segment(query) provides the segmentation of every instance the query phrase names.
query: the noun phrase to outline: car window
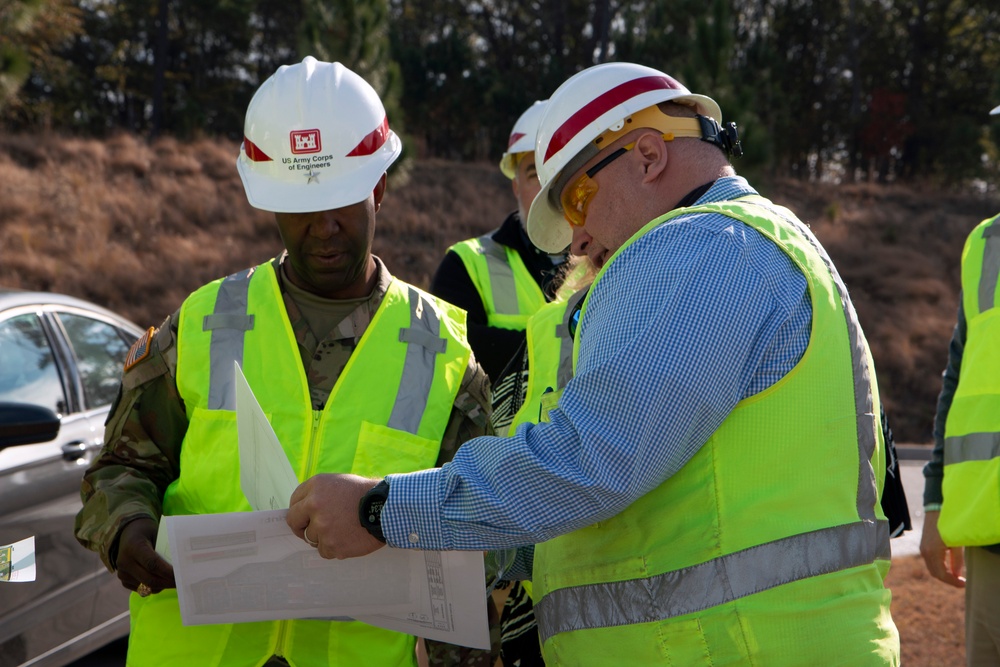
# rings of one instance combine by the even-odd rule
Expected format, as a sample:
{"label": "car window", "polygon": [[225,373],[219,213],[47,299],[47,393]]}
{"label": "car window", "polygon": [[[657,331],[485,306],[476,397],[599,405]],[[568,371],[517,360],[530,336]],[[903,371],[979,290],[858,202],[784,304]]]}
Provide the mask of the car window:
{"label": "car window", "polygon": [[58,317],[62,323],[75,354],[84,392],[84,401],[88,409],[94,409],[112,403],[116,395],[121,377],[121,373],[129,348],[116,327],[105,322],[79,315],[59,312]]}
{"label": "car window", "polygon": [[38,317],[34,314],[24,314],[0,321],[0,401],[24,402],[46,407],[61,415],[67,414],[67,404],[62,384],[49,341],[45,335]]}

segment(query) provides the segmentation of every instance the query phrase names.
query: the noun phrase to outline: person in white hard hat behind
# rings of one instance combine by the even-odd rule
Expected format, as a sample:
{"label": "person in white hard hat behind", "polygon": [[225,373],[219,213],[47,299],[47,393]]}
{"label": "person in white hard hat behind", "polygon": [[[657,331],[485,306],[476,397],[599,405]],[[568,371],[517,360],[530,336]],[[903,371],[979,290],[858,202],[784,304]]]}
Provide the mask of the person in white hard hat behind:
{"label": "person in white hard hat behind", "polygon": [[[489,432],[488,380],[467,346],[463,311],[395,278],[371,252],[376,216],[386,191],[386,171],[401,152],[375,89],[347,67],[306,57],[301,63],[281,67],[260,86],[247,108],[244,138],[236,164],[251,205],[273,213],[285,248],[278,257],[198,288],[158,329],[152,328],[133,346],[126,362],[120,392],[107,425],[104,448],[85,475],[76,533],[132,591],[128,665],[161,667],[290,665],[296,667],[416,664],[415,637],[352,621],[297,620],[188,626],[182,623],[172,566],[153,549],[162,515],[242,512],[252,509],[241,488],[235,412],[234,362],[240,366],[300,480],[325,471],[377,476],[442,465],[464,439]],[[272,581],[268,595],[324,604],[324,586],[303,589],[301,582]],[[309,527],[306,540],[324,556],[332,555],[331,536]],[[220,606],[241,592],[229,587],[209,602]],[[383,539],[377,524],[371,524],[372,539]],[[233,612],[247,606],[235,598]],[[480,664],[492,664],[488,650]]]}
{"label": "person in white hard hat behind", "polygon": [[[1000,665],[1000,504],[996,495],[1000,484],[1000,319],[998,315],[1000,280],[1000,214],[980,222],[968,235],[961,258],[961,286],[957,322],[953,334],[934,421],[934,447],[930,461],[924,466],[924,518],[920,550],[930,575],[952,586],[965,589],[965,632],[966,664],[971,667]],[[1000,105],[989,114],[1000,115]]]}
{"label": "person in white hard hat behind", "polygon": [[380,520],[388,544],[406,549],[520,549],[509,576],[530,576],[543,654],[547,665],[898,665],[899,641],[884,580],[890,564],[889,529],[879,498],[885,466],[876,378],[868,347],[843,282],[817,239],[793,213],[759,195],[729,162],[740,150],[735,124],[723,124],[719,105],[660,71],[633,63],[610,63],[588,68],[568,79],[551,97],[537,133],[536,164],[542,187],[529,212],[528,232],[539,248],[588,256],[600,270],[581,306],[575,333],[574,376],[548,404],[541,424],[522,423],[508,438],[482,437],[465,443],[450,463],[438,469],[379,478],[319,474],[295,490],[286,520],[297,535],[310,525],[337,540],[332,557],[358,557],[381,547],[353,516],[360,497],[388,485]]}
{"label": "person in white hard hat behind", "polygon": [[528,210],[540,187],[535,167],[534,146],[537,127],[546,106],[546,101],[536,101],[519,117],[510,133],[507,150],[500,160],[500,170],[510,180],[517,208],[508,215],[500,227],[476,238],[467,239],[450,246],[431,281],[429,292],[467,311],[469,327],[468,338],[478,360],[494,383],[523,343],[527,319],[554,296],[559,269],[565,258],[565,248],[550,252],[541,251],[532,244],[525,230]]}

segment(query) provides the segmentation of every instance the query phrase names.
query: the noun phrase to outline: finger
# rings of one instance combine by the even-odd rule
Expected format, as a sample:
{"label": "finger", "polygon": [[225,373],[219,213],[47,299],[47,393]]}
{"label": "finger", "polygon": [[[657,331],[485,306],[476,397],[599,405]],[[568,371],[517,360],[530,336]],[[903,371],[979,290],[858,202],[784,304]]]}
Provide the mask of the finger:
{"label": "finger", "polygon": [[310,517],[303,503],[301,501],[290,507],[286,515],[286,523],[296,536],[303,539],[304,530],[310,524]]}
{"label": "finger", "polygon": [[[288,513],[285,516],[285,522],[299,538],[302,538],[302,533],[309,524],[309,511],[306,502],[307,494],[305,492],[299,494],[297,499],[293,500],[288,509]],[[298,489],[292,494],[292,498],[296,498],[296,493],[305,485],[299,485]]]}
{"label": "finger", "polygon": [[311,478],[298,485],[298,487],[293,491],[289,502],[290,506],[300,502],[308,495],[311,479]]}
{"label": "finger", "polygon": [[948,555],[947,550],[941,550],[928,555],[924,557],[929,573],[935,578],[949,585],[956,587],[962,587],[963,583],[956,578],[952,573],[946,562]]}
{"label": "finger", "polygon": [[117,574],[120,582],[124,588],[132,591],[136,590],[140,582],[138,579],[119,570]]}
{"label": "finger", "polygon": [[143,581],[155,592],[158,592],[163,589],[176,587],[173,566],[157,553],[153,552],[153,559],[147,563],[146,569],[149,574],[149,578]]}
{"label": "finger", "polygon": [[954,581],[955,587],[964,587],[965,583],[965,578],[961,575],[964,568],[964,550],[961,548],[949,548],[947,551],[950,557],[949,559],[950,567],[949,575]]}

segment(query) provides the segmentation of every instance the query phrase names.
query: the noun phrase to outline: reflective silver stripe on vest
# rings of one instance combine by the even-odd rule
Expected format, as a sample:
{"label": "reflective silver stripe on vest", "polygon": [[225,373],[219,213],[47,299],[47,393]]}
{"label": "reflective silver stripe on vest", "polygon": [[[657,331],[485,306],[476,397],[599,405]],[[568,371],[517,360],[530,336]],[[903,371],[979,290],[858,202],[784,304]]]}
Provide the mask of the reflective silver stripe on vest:
{"label": "reflective silver stripe on vest", "polygon": [[873,552],[879,558],[889,559],[888,521],[860,521],[774,541],[689,567],[648,578],[560,589],[549,593],[534,605],[542,643],[556,634],[574,630],[619,626],[659,621],[700,611],[788,583],[871,563]]}
{"label": "reflective silver stripe on vest", "polygon": [[494,313],[515,315],[520,313],[517,298],[516,285],[512,268],[508,260],[505,247],[498,243],[488,236],[478,237],[479,243],[486,259],[493,299]]}
{"label": "reflective silver stripe on vest", "polygon": [[1000,223],[1000,216],[998,216],[982,231],[985,242],[982,271],[978,288],[978,297],[979,311],[983,312],[995,307],[995,297],[997,286],[1000,281]]}
{"label": "reflective silver stripe on vest", "polygon": [[245,332],[253,329],[254,316],[247,313],[249,282],[256,268],[252,268],[227,276],[220,284],[213,313],[203,319],[203,331],[211,331],[209,391],[207,405],[208,409],[219,410],[235,410],[235,380],[233,362],[243,365],[244,341]]}
{"label": "reflective silver stripe on vest", "polygon": [[842,279],[820,243],[803,223],[768,205],[756,201],[736,203],[764,208],[797,229],[823,260],[840,295],[847,325],[852,360],[859,462],[856,504],[859,522],[795,535],[714,559],[701,564],[651,577],[557,589],[545,595],[535,606],[541,642],[560,632],[642,623],[672,618],[712,607],[785,584],[890,558],[888,521],[876,521],[877,487],[871,461],[876,445],[877,418],[874,413],[872,389],[864,343],[856,314]]}
{"label": "reflective silver stripe on vest", "polygon": [[944,456],[944,464],[948,465],[968,461],[985,461],[1000,457],[1000,433],[974,433],[961,436],[952,436],[945,439]]}
{"label": "reflective silver stripe on vest", "polygon": [[566,386],[572,377],[573,371],[572,366],[573,362],[572,358],[574,338],[570,331],[569,323],[580,301],[586,296],[588,289],[584,289],[575,293],[567,300],[565,313],[562,321],[556,328],[556,335],[560,340],[559,368],[557,374],[557,390]]}
{"label": "reflective silver stripe on vest", "polygon": [[400,329],[399,340],[407,344],[403,370],[395,402],[387,425],[391,428],[416,434],[428,402],[435,371],[435,356],[446,352],[447,340],[440,337],[441,324],[436,311],[429,301],[413,288],[409,286],[408,293],[411,316],[410,327]]}

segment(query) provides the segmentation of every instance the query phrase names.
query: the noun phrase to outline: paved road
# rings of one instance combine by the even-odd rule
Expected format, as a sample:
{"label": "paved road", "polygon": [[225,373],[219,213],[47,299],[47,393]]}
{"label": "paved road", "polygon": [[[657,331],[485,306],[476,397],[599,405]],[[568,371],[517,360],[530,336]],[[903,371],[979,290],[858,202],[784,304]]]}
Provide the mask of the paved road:
{"label": "paved road", "polygon": [[923,490],[924,480],[922,472],[924,460],[909,460],[901,458],[900,463],[903,484],[911,519],[913,530],[907,532],[902,536],[891,540],[892,553],[893,557],[914,555],[919,553],[919,545],[923,520]]}

